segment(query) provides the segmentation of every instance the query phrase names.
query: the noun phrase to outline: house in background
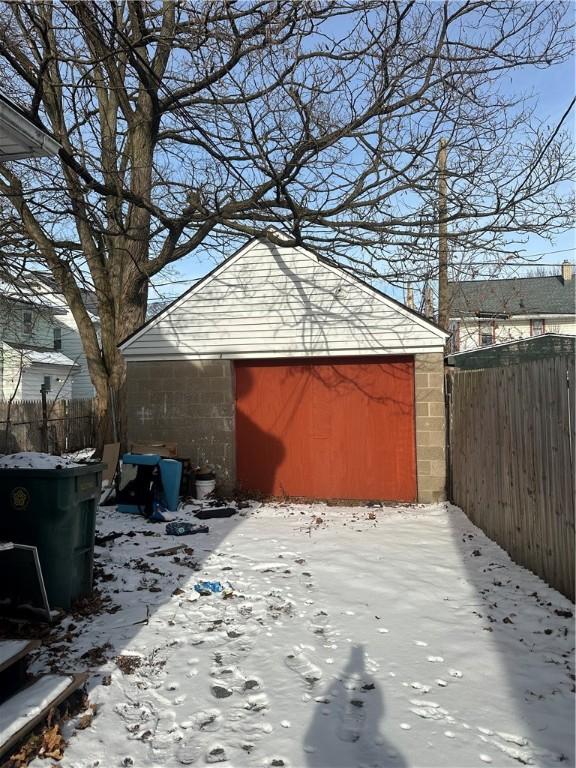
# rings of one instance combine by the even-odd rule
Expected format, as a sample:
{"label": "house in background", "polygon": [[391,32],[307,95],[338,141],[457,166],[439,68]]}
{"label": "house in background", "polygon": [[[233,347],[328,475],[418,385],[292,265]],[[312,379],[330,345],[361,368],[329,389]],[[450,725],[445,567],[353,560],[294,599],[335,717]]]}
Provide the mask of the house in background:
{"label": "house in background", "polygon": [[[85,385],[82,376],[85,364],[77,331],[70,313],[63,300],[50,292],[46,284],[35,280],[24,283],[21,278],[17,281],[5,274],[0,282],[0,399],[39,399],[41,386],[48,388],[48,398],[90,397],[92,393]],[[15,104],[0,94],[0,162],[13,161],[34,157],[42,157],[56,155],[60,146],[53,138],[33,124]]]}
{"label": "house in background", "polygon": [[576,335],[576,294],[572,263],[564,261],[560,275],[454,282],[449,283],[448,299],[451,337],[450,352],[457,352],[549,333]]}
{"label": "house in background", "polygon": [[220,485],[273,496],[344,499],[371,499],[432,502],[445,498],[445,443],[443,354],[447,334],[432,322],[371,287],[333,262],[303,248],[279,244],[278,237],[253,239],[120,345],[127,364],[128,441],[134,442],[176,442],[179,456],[214,465]]}
{"label": "house in background", "polygon": [[15,281],[10,278],[0,282],[0,399],[28,400],[40,399],[41,385],[47,389],[48,399],[90,398],[95,393],[88,374],[86,360],[75,322],[62,296],[54,292],[50,284],[40,275],[30,274]]}

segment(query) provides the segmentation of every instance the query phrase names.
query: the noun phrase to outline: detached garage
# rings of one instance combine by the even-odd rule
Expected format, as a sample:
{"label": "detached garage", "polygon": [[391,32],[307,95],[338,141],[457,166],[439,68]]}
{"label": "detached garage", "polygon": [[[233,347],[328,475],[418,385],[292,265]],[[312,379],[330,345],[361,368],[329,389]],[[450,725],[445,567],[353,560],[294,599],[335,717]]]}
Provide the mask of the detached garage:
{"label": "detached garage", "polygon": [[220,485],[268,495],[343,500],[434,501],[444,498],[445,472],[445,444],[443,390],[443,352],[446,334],[430,321],[360,281],[345,270],[303,248],[278,245],[264,238],[250,242],[120,345],[127,362],[128,434],[130,442],[176,441],[179,454],[215,466]]}

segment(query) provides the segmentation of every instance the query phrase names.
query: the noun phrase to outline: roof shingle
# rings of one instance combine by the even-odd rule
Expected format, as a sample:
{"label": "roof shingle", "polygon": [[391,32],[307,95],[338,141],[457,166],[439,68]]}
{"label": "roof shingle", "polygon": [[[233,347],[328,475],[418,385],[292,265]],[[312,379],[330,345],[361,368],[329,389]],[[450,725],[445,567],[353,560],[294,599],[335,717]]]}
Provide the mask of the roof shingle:
{"label": "roof shingle", "polygon": [[474,281],[450,282],[448,296],[450,317],[456,318],[467,316],[501,316],[543,314],[559,314],[574,315],[576,311],[576,279],[564,282],[560,276],[537,277]]}

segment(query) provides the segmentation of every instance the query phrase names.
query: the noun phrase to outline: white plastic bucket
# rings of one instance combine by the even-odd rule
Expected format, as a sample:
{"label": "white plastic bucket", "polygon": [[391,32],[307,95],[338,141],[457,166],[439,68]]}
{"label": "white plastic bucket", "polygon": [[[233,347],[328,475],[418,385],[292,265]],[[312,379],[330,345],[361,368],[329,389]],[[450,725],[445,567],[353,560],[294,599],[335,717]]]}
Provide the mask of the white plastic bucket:
{"label": "white plastic bucket", "polygon": [[196,480],[195,484],[196,490],[196,498],[201,499],[205,498],[211,493],[215,490],[216,484],[215,479],[211,479],[209,480]]}

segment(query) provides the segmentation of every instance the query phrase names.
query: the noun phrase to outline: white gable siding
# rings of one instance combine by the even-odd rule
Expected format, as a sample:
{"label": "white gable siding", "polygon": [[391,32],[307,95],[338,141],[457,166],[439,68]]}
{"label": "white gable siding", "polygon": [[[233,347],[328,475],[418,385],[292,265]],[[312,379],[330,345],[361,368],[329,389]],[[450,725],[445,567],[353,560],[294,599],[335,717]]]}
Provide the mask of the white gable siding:
{"label": "white gable siding", "polygon": [[305,249],[282,247],[256,240],[247,246],[210,278],[193,290],[122,346],[126,358],[132,360],[149,360],[153,359],[269,357],[410,353],[443,350],[444,334],[423,320],[371,290],[338,269],[327,266]]}

